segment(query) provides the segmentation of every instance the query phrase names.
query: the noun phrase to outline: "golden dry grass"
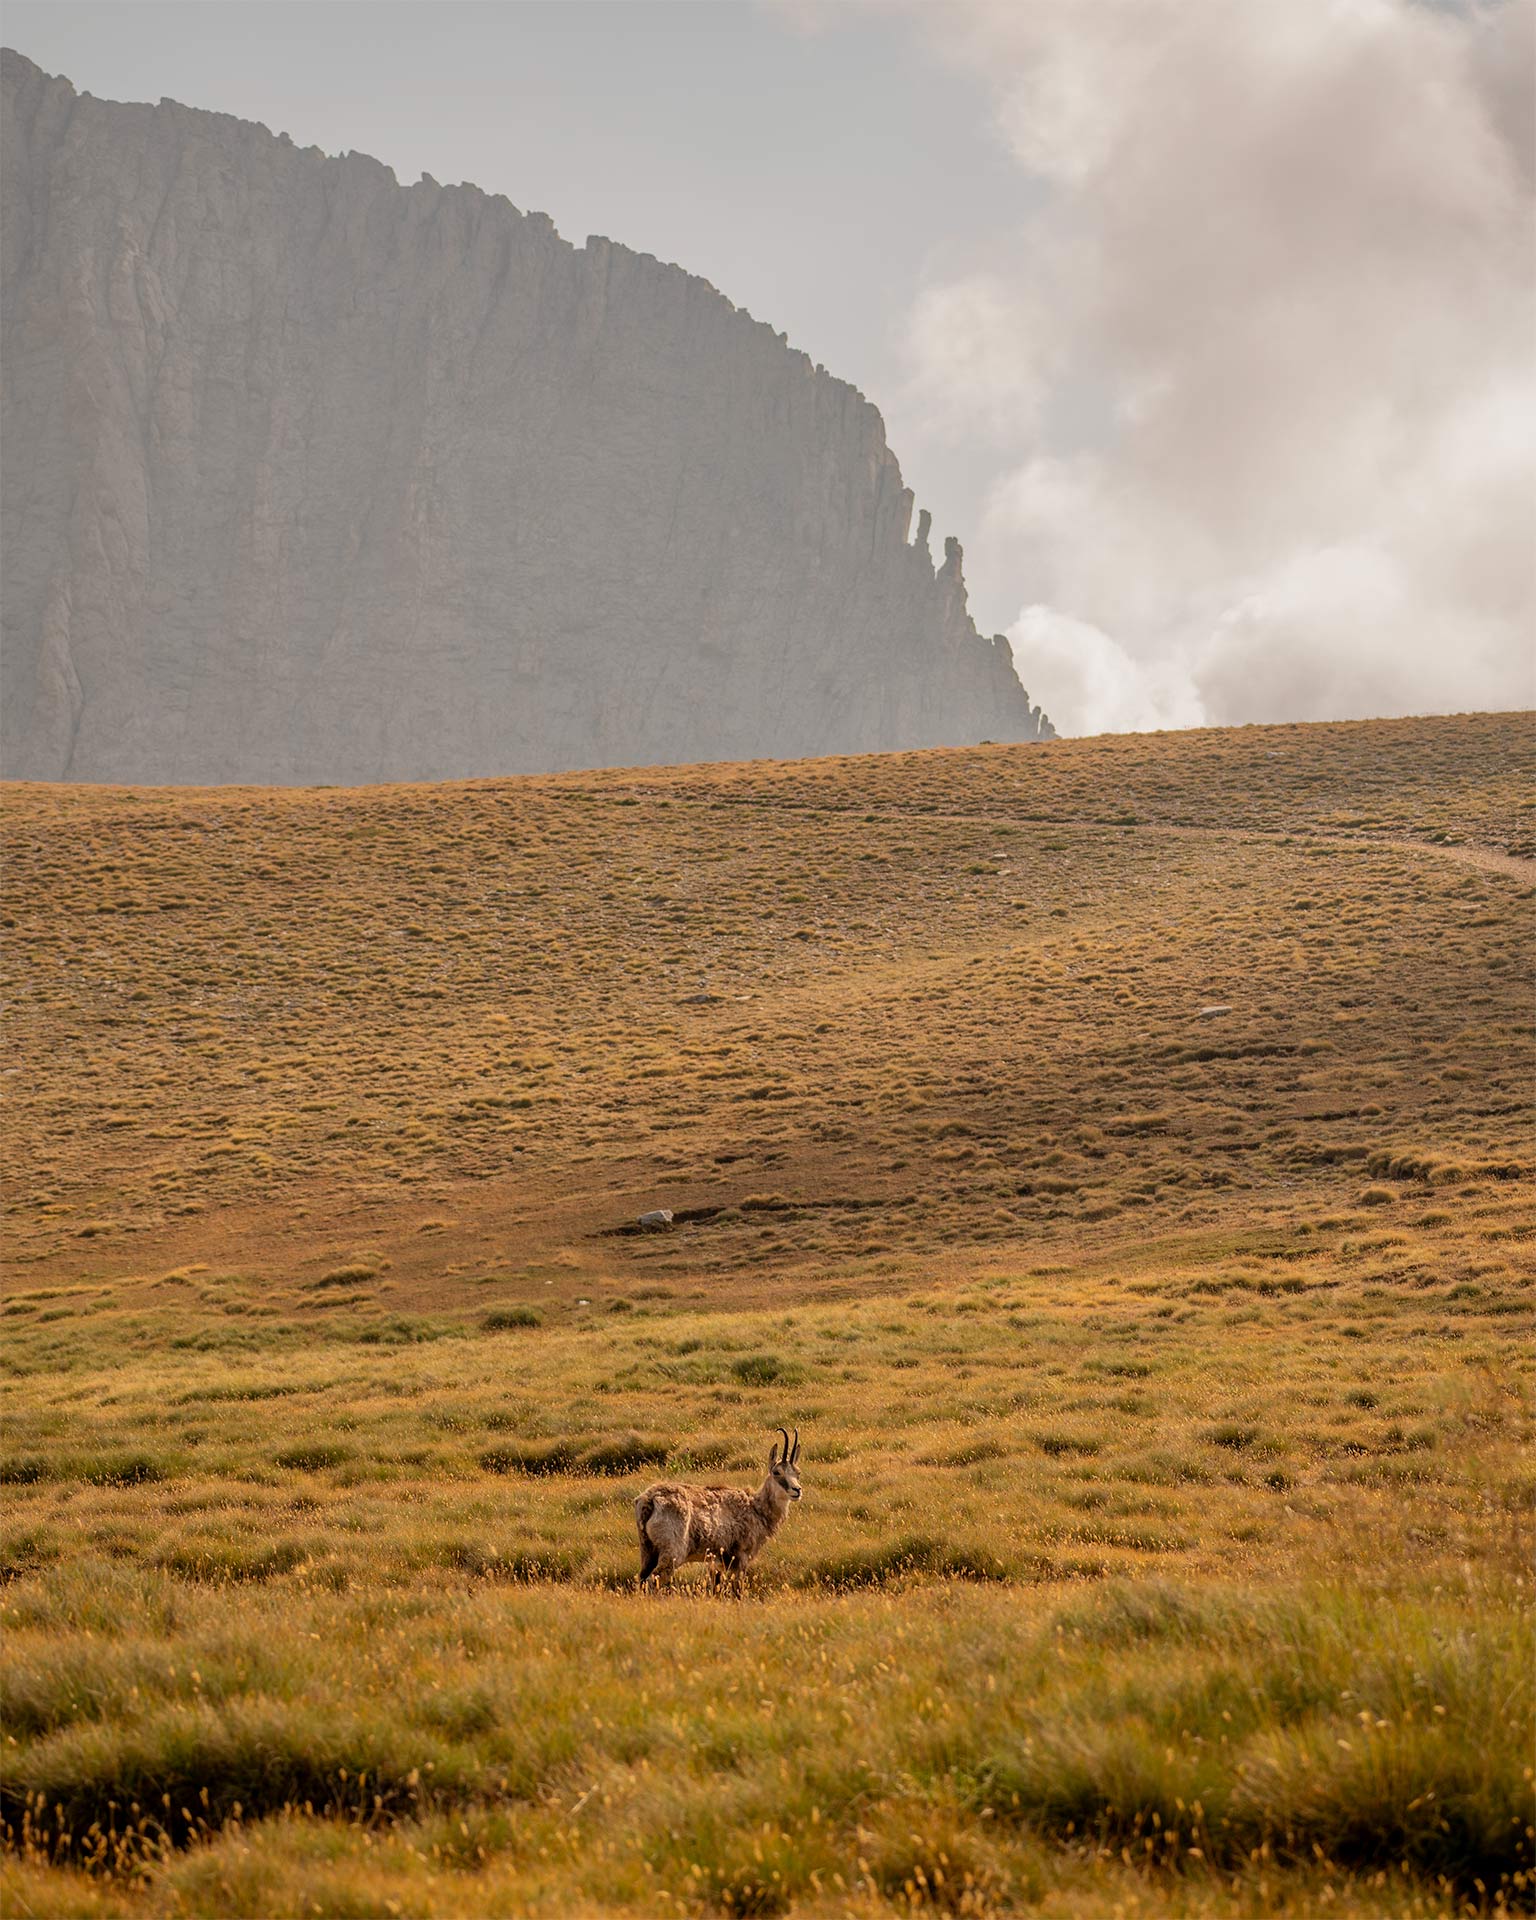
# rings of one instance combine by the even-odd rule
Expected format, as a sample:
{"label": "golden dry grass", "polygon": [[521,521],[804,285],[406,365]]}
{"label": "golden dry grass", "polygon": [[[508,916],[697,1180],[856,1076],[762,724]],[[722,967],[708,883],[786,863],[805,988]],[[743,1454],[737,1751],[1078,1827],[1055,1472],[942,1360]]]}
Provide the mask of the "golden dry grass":
{"label": "golden dry grass", "polygon": [[[1530,728],[1523,716],[1485,716],[354,792],[7,790],[6,1638],[8,1908],[18,1912],[455,1914],[685,1911],[1448,1912],[1527,1897],[1530,1466]],[[803,1428],[808,1492],[745,1604],[633,1596],[630,1496],[659,1467],[747,1478],[780,1420]],[[676,1211],[671,1233],[631,1231],[642,1209]]]}
{"label": "golden dry grass", "polygon": [[[1373,1153],[1484,1185],[1518,1143],[1526,1011],[1518,947],[1535,875],[1468,866],[1436,849],[1340,839],[1340,820],[1516,845],[1524,720],[1493,718],[1274,729],[831,762],[344,792],[163,793],[33,787],[8,792],[10,1256],[39,1277],[122,1278],[192,1261],[294,1277],[390,1259],[389,1293],[403,1305],[433,1301],[454,1266],[512,1268],[562,1251],[619,1280],[715,1267],[753,1279],[813,1262],[1021,1241],[1048,1251],[1354,1207],[1364,1189],[1422,1177],[1370,1171]],[[725,1210],[658,1245],[592,1237],[655,1203]],[[1133,799],[1146,826],[1102,825]],[[792,1204],[734,1218],[746,1200]]]}

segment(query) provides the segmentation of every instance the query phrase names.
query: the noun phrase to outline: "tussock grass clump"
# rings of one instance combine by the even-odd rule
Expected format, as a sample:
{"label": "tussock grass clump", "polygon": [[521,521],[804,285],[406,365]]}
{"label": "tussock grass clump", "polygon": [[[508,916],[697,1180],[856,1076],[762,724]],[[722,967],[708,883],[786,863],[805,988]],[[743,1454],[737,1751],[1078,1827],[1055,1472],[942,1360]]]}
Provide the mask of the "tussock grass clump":
{"label": "tussock grass clump", "polygon": [[1105,1131],[1112,1136],[1137,1136],[1164,1133],[1169,1129],[1173,1116],[1167,1111],[1127,1114],[1107,1121]]}
{"label": "tussock grass clump", "polygon": [[544,1477],[557,1474],[620,1477],[646,1469],[665,1466],[672,1451],[669,1443],[630,1434],[582,1446],[567,1440],[538,1443],[511,1444],[488,1449],[480,1454],[480,1464],[487,1472]]}
{"label": "tussock grass clump", "polygon": [[1031,1435],[1032,1442],[1041,1453],[1052,1458],[1091,1457],[1099,1453],[1102,1443],[1098,1436],[1067,1432],[1041,1431]]}
{"label": "tussock grass clump", "polygon": [[[1260,1850],[1286,1861],[1320,1857],[1352,1866],[1391,1860],[1464,1887],[1510,1880],[1528,1858],[1528,1788],[1518,1747],[1519,1730],[1532,1725],[1532,1681],[1516,1613],[1500,1608],[1474,1636],[1447,1644],[1432,1610],[1411,1602],[1388,1606],[1385,1620],[1372,1620],[1370,1602],[1334,1591],[1268,1601],[1182,1607],[1167,1594],[1132,1611],[1119,1591],[1072,1620],[1073,1630],[1098,1644],[1124,1645],[1127,1625],[1162,1642],[1165,1651],[1154,1665],[1109,1667],[1055,1722],[1043,1714],[1025,1742],[983,1766],[975,1792],[1004,1813],[1055,1832],[1069,1828],[1161,1863],[1190,1853],[1222,1868],[1240,1864]],[[1469,1738],[1474,1712],[1488,1715],[1486,1740]]]}
{"label": "tussock grass clump", "polygon": [[316,1289],[348,1287],[377,1278],[378,1269],[374,1266],[362,1263],[349,1263],[327,1271],[311,1284]]}
{"label": "tussock grass clump", "polygon": [[233,1543],[184,1543],[165,1548],[155,1557],[154,1564],[180,1579],[210,1584],[264,1582],[292,1572],[308,1560],[313,1550],[312,1543],[281,1539],[242,1547]]}
{"label": "tussock grass clump", "polygon": [[319,1472],[345,1464],[354,1457],[352,1449],[339,1443],[309,1442],[282,1449],[274,1456],[275,1464],[286,1469],[305,1472]]}
{"label": "tussock grass clump", "polygon": [[621,1476],[666,1464],[671,1450],[670,1443],[645,1439],[638,1435],[630,1434],[614,1440],[597,1444],[584,1450],[578,1457],[577,1471],[588,1474],[607,1476]]}
{"label": "tussock grass clump", "polygon": [[576,1555],[561,1551],[500,1551],[477,1540],[454,1540],[434,1543],[420,1556],[422,1563],[478,1578],[489,1578],[520,1582],[545,1583],[569,1582],[577,1577],[581,1566]]}
{"label": "tussock grass clump", "polygon": [[961,1581],[1001,1582],[1010,1579],[1009,1569],[997,1556],[986,1550],[960,1546],[927,1536],[916,1535],[820,1560],[801,1576],[800,1585],[844,1589],[882,1586],[918,1575]]}
{"label": "tussock grass clump", "polygon": [[269,1399],[290,1397],[304,1392],[305,1388],[297,1382],[237,1382],[204,1386],[178,1396],[177,1405],[187,1406],[258,1402]]}
{"label": "tussock grass clump", "polygon": [[569,1442],[557,1441],[543,1444],[509,1444],[487,1449],[479,1455],[479,1465],[490,1473],[544,1476],[575,1472],[577,1451]]}
{"label": "tussock grass clump", "polygon": [[441,1323],[400,1315],[360,1326],[353,1336],[360,1345],[397,1347],[425,1344],[444,1338],[450,1329]]}
{"label": "tussock grass clump", "polygon": [[180,1463],[170,1458],[139,1452],[113,1452],[79,1455],[69,1453],[13,1458],[0,1465],[0,1485],[29,1486],[45,1481],[72,1481],[99,1488],[127,1488],[161,1483],[174,1477]]}
{"label": "tussock grass clump", "polygon": [[869,1841],[866,1881],[900,1911],[939,1914],[987,1914],[1014,1911],[1017,1896],[1039,1895],[1037,1877],[1008,1859],[993,1834],[965,1817],[964,1809],[948,1804],[931,1805],[920,1800],[883,1810]]}
{"label": "tussock grass clump", "polygon": [[944,1467],[965,1467],[1007,1457],[1010,1449],[1003,1441],[987,1437],[979,1437],[926,1457],[923,1463]]}
{"label": "tussock grass clump", "polygon": [[742,1384],[753,1387],[764,1387],[777,1384],[791,1384],[800,1377],[799,1370],[779,1357],[769,1353],[756,1353],[738,1357],[730,1362],[729,1371]]}
{"label": "tussock grass clump", "polygon": [[111,1840],[138,1830],[146,1855],[163,1842],[179,1847],[237,1817],[250,1819],[287,1810],[342,1814],[362,1806],[384,1812],[416,1807],[425,1799],[461,1796],[469,1780],[468,1755],[439,1739],[419,1738],[410,1744],[430,1766],[431,1785],[423,1792],[423,1762],[404,1766],[398,1730],[384,1714],[354,1715],[325,1724],[278,1702],[255,1700],[166,1706],[128,1727],[79,1726],[60,1731],[38,1749],[24,1788],[13,1775],[0,1781],[0,1817],[14,1845],[25,1831],[56,1855],[88,1857],[98,1832]]}
{"label": "tussock grass clump", "polygon": [[700,1436],[678,1444],[669,1452],[666,1463],[669,1469],[679,1473],[718,1470],[726,1468],[740,1458],[740,1449],[728,1441],[710,1436]]}
{"label": "tussock grass clump", "polygon": [[1163,1581],[1147,1580],[1134,1583],[1116,1582],[1102,1589],[1090,1604],[1059,1612],[1056,1623],[1077,1643],[1116,1649],[1210,1635],[1219,1627],[1223,1614],[1222,1600],[1214,1596],[1207,1598]]}
{"label": "tussock grass clump", "polygon": [[535,1309],[525,1306],[513,1306],[491,1310],[483,1316],[480,1323],[483,1330],[491,1332],[536,1328],[543,1326],[543,1317]]}

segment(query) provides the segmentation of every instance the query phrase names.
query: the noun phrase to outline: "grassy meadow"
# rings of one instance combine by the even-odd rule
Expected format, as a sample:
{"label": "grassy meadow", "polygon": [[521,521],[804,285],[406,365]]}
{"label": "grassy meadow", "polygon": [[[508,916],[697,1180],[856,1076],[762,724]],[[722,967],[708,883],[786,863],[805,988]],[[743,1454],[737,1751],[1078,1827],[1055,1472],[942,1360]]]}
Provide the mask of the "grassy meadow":
{"label": "grassy meadow", "polygon": [[[1455,1914],[1532,1908],[1533,1781],[1531,940],[1536,860],[1528,720],[1477,717],[1100,740],[832,761],[345,791],[5,789],[6,1213],[0,1448],[0,1897],[8,1916],[314,1915]],[[799,1426],[806,1491],[740,1599],[711,1595],[698,1568],[670,1596],[636,1593],[633,1495],[658,1475],[754,1482],[778,1424]]]}

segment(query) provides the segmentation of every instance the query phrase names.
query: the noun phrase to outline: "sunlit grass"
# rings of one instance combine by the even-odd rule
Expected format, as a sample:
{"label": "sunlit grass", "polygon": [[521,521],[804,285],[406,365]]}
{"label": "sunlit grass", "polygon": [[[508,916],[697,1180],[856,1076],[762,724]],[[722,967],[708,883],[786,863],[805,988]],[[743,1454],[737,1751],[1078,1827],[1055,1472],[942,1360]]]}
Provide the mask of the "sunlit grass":
{"label": "sunlit grass", "polygon": [[[1379,1911],[1372,1875],[1406,1866],[1418,1895],[1518,1894],[1528,1845],[1530,1471],[1525,1328],[1501,1312],[1468,1319],[1428,1366],[1426,1338],[1455,1324],[1442,1297],[1341,1284],[1232,1310],[1187,1293],[1194,1267],[1105,1277],[981,1275],[973,1285],[755,1316],[650,1302],[626,1315],[494,1336],[462,1323],[409,1355],[319,1334],[269,1361],[124,1341],[110,1314],[81,1326],[67,1372],[16,1383],[4,1625],[5,1815],[35,1889],[77,1885],[39,1875],[41,1861],[147,1876],[146,1911],[298,1912],[317,1857],[305,1821],[341,1821],[324,1851],[338,1912],[366,1886],[427,1913],[493,1911],[532,1875],[545,1909],[835,1911],[893,1901],[997,1912],[1071,1888],[1091,1904],[1111,1868],[1170,1912],[1194,1896],[1244,1911],[1261,1868]],[[631,1493],[662,1465],[752,1480],[778,1420],[801,1426],[808,1496],[767,1554],[747,1600],[636,1595]],[[165,1435],[154,1473],[101,1473],[128,1435]],[[1358,1350],[1335,1336],[1368,1312],[1370,1339]],[[734,1362],[776,1360],[747,1386]],[[1526,1304],[1506,1288],[1477,1304]]]}

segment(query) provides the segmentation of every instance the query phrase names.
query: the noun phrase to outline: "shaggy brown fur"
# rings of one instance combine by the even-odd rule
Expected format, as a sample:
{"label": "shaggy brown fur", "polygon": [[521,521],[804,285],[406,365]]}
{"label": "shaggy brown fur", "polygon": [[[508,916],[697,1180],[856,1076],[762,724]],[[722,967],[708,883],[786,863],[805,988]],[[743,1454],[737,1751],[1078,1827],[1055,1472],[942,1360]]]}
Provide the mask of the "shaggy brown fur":
{"label": "shaggy brown fur", "polygon": [[669,1587],[678,1568],[693,1561],[708,1560],[716,1567],[716,1584],[725,1573],[735,1575],[739,1589],[742,1577],[781,1525],[791,1502],[801,1498],[798,1429],[793,1444],[782,1428],[783,1447],[771,1451],[767,1477],[757,1490],[660,1482],[649,1487],[635,1503],[641,1555],[640,1581]]}

